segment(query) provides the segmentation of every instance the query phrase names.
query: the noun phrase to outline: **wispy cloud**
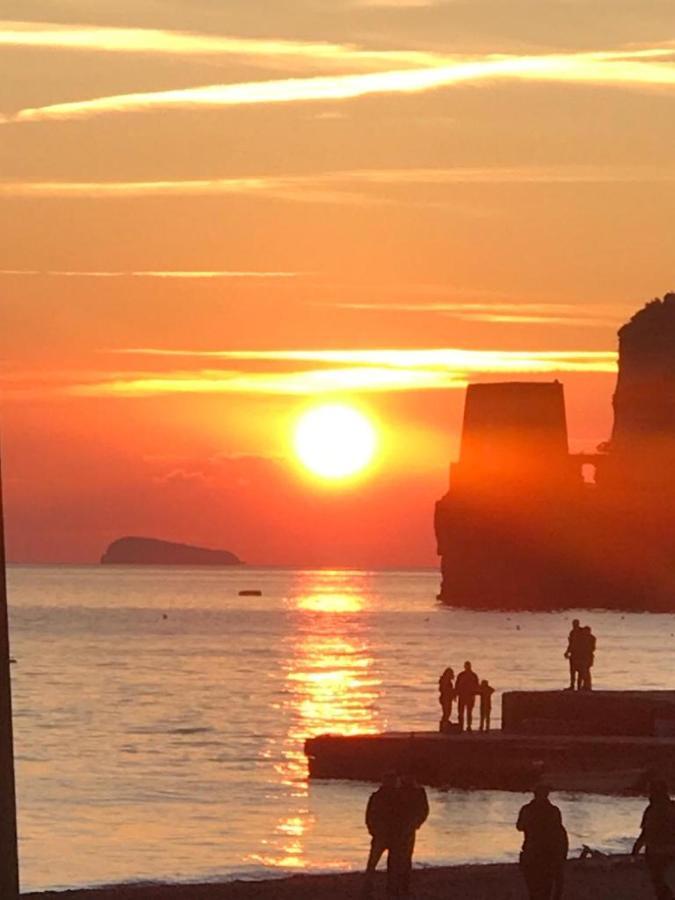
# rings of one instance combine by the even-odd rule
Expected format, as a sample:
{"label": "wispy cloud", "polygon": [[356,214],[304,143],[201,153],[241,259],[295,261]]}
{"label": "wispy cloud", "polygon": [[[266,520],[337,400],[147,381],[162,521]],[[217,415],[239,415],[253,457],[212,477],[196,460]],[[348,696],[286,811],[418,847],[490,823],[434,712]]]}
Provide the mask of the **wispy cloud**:
{"label": "wispy cloud", "polygon": [[442,4],[445,0],[351,0],[350,6],[356,8],[372,8],[395,9],[404,9],[408,8],[417,9],[438,6]]}
{"label": "wispy cloud", "polygon": [[299,277],[303,273],[284,271],[241,271],[231,270],[221,271],[179,270],[117,271],[82,271],[48,270],[5,269],[0,271],[0,276],[16,276],[35,277],[40,276],[66,278],[142,278],[187,280],[236,279],[287,279]]}
{"label": "wispy cloud", "polygon": [[457,348],[389,349],[304,350],[204,350],[151,348],[121,348],[111,352],[132,356],[251,362],[272,362],[286,364],[311,364],[357,366],[426,371],[443,371],[457,375],[488,373],[533,372],[545,373],[558,372],[598,372],[615,371],[617,355],[612,351],[528,351],[470,350]]}
{"label": "wispy cloud", "polygon": [[297,396],[357,392],[392,392],[463,387],[466,383],[450,372],[445,373],[424,370],[370,366],[345,367],[273,373],[212,370],[161,373],[149,373],[145,377],[123,378],[72,386],[68,393],[83,396],[101,396],[138,397],[171,394],[268,394]]}
{"label": "wispy cloud", "polygon": [[[487,184],[607,184],[675,182],[675,168],[582,166],[540,167],[523,166],[519,167],[460,167],[445,169],[384,169],[329,171],[297,175],[268,175],[203,179],[122,182],[0,181],[0,196],[23,198],[112,198],[218,195],[238,195],[312,203],[387,203],[387,194],[377,190],[422,185]],[[417,203],[417,198],[409,198],[409,202]]]}
{"label": "wispy cloud", "polygon": [[380,50],[330,42],[253,38],[156,29],[110,27],[75,24],[66,25],[44,22],[8,21],[0,21],[0,46],[114,53],[229,58],[243,58],[247,64],[272,65],[294,70],[306,69],[309,64],[316,69],[333,70],[349,67],[363,71],[401,66],[433,65],[437,58],[436,54],[413,50]]}
{"label": "wispy cloud", "polygon": [[387,313],[433,314],[461,320],[501,324],[541,324],[577,327],[611,327],[621,321],[630,309],[619,305],[599,304],[588,305],[567,303],[517,302],[504,302],[500,300],[488,302],[444,301],[440,302],[342,302],[329,304],[333,307]]}
{"label": "wispy cloud", "polygon": [[[614,352],[592,351],[544,352],[483,350],[452,348],[337,350],[293,350],[243,351],[146,348],[129,348],[110,351],[118,357],[127,357],[135,363],[126,370],[121,365],[109,370],[46,372],[4,372],[0,378],[4,398],[18,400],[26,397],[58,394],[85,397],[116,397],[139,398],[169,395],[200,395],[235,394],[305,396],[375,392],[402,392],[458,389],[483,376],[498,378],[526,375],[532,377],[571,373],[601,374],[616,372],[616,356]],[[152,366],[142,364],[144,360],[152,360]]]}
{"label": "wispy cloud", "polygon": [[415,94],[459,84],[504,81],[550,82],[646,88],[675,87],[675,47],[667,45],[636,50],[567,53],[528,56],[494,55],[479,57],[445,57],[432,55],[423,68],[407,68],[376,72],[209,85],[195,88],[114,95],[24,109],[5,121],[26,122],[81,119],[95,116],[146,111],[180,109],[186,110],[321,101],[337,101],[382,94]]}

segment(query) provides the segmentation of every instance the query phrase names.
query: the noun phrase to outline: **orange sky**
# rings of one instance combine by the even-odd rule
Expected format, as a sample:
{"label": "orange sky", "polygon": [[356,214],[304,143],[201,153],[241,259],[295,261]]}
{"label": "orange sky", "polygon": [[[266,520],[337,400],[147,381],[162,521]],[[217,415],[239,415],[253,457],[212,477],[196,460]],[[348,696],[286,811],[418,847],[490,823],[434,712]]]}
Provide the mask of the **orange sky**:
{"label": "orange sky", "polygon": [[[465,383],[478,378],[559,377],[565,382],[572,448],[591,449],[610,432],[615,328],[643,302],[672,288],[675,116],[675,38],[670,1],[610,0],[355,0],[231,1],[37,2],[0,5],[0,43],[5,77],[0,84],[0,276],[2,423],[9,556],[18,561],[93,561],[117,535],[145,534],[232,549],[250,562],[325,565],[434,564],[431,504],[446,488],[448,462],[456,451]],[[300,470],[291,453],[291,426],[301,409],[335,398],[351,400],[371,414],[382,434],[382,453],[368,475],[342,488],[319,483]]]}

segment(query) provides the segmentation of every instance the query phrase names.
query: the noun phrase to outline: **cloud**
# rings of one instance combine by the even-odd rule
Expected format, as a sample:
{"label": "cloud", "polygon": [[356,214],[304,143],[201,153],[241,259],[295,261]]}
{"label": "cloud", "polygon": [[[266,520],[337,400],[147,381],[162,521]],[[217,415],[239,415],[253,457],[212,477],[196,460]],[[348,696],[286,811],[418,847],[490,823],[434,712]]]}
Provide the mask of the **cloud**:
{"label": "cloud", "polygon": [[493,301],[487,302],[444,301],[440,302],[349,302],[329,304],[334,307],[367,311],[441,315],[461,320],[501,324],[542,324],[580,327],[609,327],[617,325],[630,311],[617,305],[594,304],[589,306],[568,303],[514,302]]}
{"label": "cloud", "polygon": [[[385,192],[376,193],[378,188],[401,188],[422,185],[485,184],[605,184],[675,182],[675,168],[584,166],[541,167],[522,166],[518,167],[477,167],[350,170],[321,172],[298,175],[272,175],[203,179],[124,182],[0,181],[0,196],[20,198],[67,198],[102,199],[154,197],[225,195],[255,197],[307,203],[327,203],[356,204],[390,202]],[[134,273],[149,278],[154,273]],[[417,198],[408,198],[408,202],[417,203]]]}
{"label": "cloud", "polygon": [[[153,357],[154,369],[137,365],[126,371],[121,366],[112,371],[5,372],[0,379],[5,398],[20,401],[29,396],[62,395],[105,398],[142,398],[171,395],[215,395],[226,394],[300,396],[463,389],[471,380],[482,376],[501,377],[517,375],[539,376],[566,373],[604,374],[616,372],[616,353],[601,351],[526,351],[468,350],[459,348],[237,351],[148,348],[127,348],[110,351],[117,356],[136,357],[135,362]],[[180,359],[182,367],[174,367]]]}
{"label": "cloud", "polygon": [[270,279],[289,279],[299,277],[302,273],[286,271],[202,271],[198,270],[190,271],[169,270],[145,271],[79,271],[6,269],[0,271],[0,276],[10,276],[76,278],[146,278],[159,279],[200,280],[237,279],[245,280]]}
{"label": "cloud", "polygon": [[196,350],[149,348],[127,348],[111,352],[124,355],[219,360],[247,362],[307,363],[388,368],[396,370],[443,371],[447,373],[466,374],[525,372],[549,373],[554,372],[599,372],[616,371],[616,354],[612,351],[528,351],[470,350],[457,348],[312,350]]}
{"label": "cloud", "polygon": [[447,57],[432,54],[423,68],[398,69],[376,72],[211,85],[184,89],[114,95],[24,109],[5,121],[23,122],[76,120],[105,115],[163,110],[219,109],[245,106],[340,101],[381,94],[416,94],[459,84],[504,81],[548,82],[629,87],[634,88],[675,87],[675,46],[666,46],[618,51],[584,52],[528,56],[494,55],[479,57]]}
{"label": "cloud", "polygon": [[330,190],[326,186],[333,178],[320,176],[266,176],[193,180],[126,182],[0,182],[0,196],[30,199],[34,198],[125,199],[123,198],[222,195],[256,197],[310,203],[363,203],[365,198],[361,195],[350,194],[346,189]]}
{"label": "cloud", "polygon": [[416,9],[440,6],[444,0],[351,0],[350,6],[356,8],[372,8],[395,9]]}
{"label": "cloud", "polygon": [[43,22],[9,21],[0,21],[0,46],[112,53],[163,55],[192,57],[243,58],[247,64],[280,66],[291,69],[306,69],[308,65],[318,69],[355,68],[366,71],[395,65],[416,66],[433,64],[437,56],[420,51],[410,50],[391,51],[366,49],[353,45],[319,41],[302,41],[202,34],[198,33],[157,29],[109,27],[78,24],[65,25]]}
{"label": "cloud", "polygon": [[175,395],[246,394],[304,396],[358,392],[391,392],[462,387],[467,383],[458,380],[454,373],[372,366],[344,366],[337,368],[327,368],[278,373],[213,370],[177,371],[160,374],[153,372],[141,377],[120,378],[70,386],[68,393],[80,396],[111,397],[145,397],[171,394]]}

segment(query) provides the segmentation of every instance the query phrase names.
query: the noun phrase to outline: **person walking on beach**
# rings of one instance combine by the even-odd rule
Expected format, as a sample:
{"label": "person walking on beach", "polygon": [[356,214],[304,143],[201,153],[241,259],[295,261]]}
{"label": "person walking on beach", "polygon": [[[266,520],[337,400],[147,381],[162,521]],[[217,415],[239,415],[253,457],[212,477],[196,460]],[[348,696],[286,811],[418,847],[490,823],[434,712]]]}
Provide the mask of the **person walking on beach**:
{"label": "person walking on beach", "polygon": [[564,865],[568,851],[568,839],[559,808],[552,804],[549,799],[549,787],[540,785],[535,788],[533,800],[520,809],[516,826],[518,830],[524,833],[524,840],[520,856],[520,865],[526,884],[530,900],[561,900],[563,887]]}
{"label": "person walking on beach", "polygon": [[568,636],[568,645],[564,655],[569,661],[570,677],[570,683],[569,690],[574,690],[579,688],[580,684],[579,659],[579,640],[581,633],[580,620],[574,619],[572,623],[572,628]]}
{"label": "person walking on beach", "polygon": [[592,687],[591,669],[594,663],[594,656],[596,648],[596,639],[589,626],[584,626],[580,631],[578,642],[579,690],[590,691]]}
{"label": "person walking on beach", "polygon": [[667,881],[673,878],[675,867],[675,805],[670,798],[666,782],[656,779],[650,786],[649,804],[643,814],[640,833],[633,847],[632,853],[637,856],[644,847],[646,854],[646,861],[655,894],[656,900],[671,900],[675,896]]}
{"label": "person walking on beach", "polygon": [[479,680],[477,675],[472,669],[472,665],[470,661],[465,661],[463,670],[457,677],[455,685],[455,692],[458,699],[458,708],[460,731],[464,731],[465,725],[468,732],[472,732],[472,716],[476,697],[479,693]]}
{"label": "person walking on beach", "polygon": [[482,680],[479,687],[480,707],[480,722],[479,731],[484,732],[490,731],[491,718],[492,696],[496,690],[490,685],[487,680]]}
{"label": "person walking on beach", "polygon": [[429,812],[428,798],[425,789],[417,783],[415,776],[411,773],[401,776],[398,794],[398,812],[390,854],[392,877],[388,877],[387,886],[388,897],[403,900],[410,897],[410,888],[412,869],[412,862],[417,831],[427,819]]}
{"label": "person walking on beach", "polygon": [[371,837],[371,845],[366,867],[362,896],[366,900],[373,896],[374,873],[384,852],[388,851],[387,868],[387,877],[388,887],[394,876],[392,865],[392,847],[396,833],[395,829],[397,824],[399,813],[399,781],[396,773],[390,772],[384,775],[380,788],[372,794],[368,800],[365,817],[366,826]]}
{"label": "person walking on beach", "polygon": [[448,667],[444,671],[439,679],[439,700],[442,710],[442,716],[440,722],[440,731],[444,731],[444,726],[449,723],[451,718],[453,701],[455,697],[454,678],[454,672],[452,668]]}

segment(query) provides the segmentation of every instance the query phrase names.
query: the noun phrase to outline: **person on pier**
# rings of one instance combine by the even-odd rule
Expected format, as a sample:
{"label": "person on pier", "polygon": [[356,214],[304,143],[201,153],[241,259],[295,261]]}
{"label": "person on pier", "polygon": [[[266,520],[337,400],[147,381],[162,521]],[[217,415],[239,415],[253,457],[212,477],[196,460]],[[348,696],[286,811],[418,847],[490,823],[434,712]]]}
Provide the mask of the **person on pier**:
{"label": "person on pier", "polygon": [[656,900],[672,900],[675,896],[668,882],[672,877],[675,866],[675,805],[670,798],[666,782],[656,779],[650,786],[649,804],[643,815],[640,833],[633,847],[632,853],[637,856],[644,847],[646,854],[646,861],[653,887]]}
{"label": "person on pier", "polygon": [[455,696],[454,677],[454,670],[448,666],[444,671],[439,679],[439,700],[442,710],[442,716],[440,722],[440,731],[443,732],[446,725],[450,723],[452,712],[452,707]]}
{"label": "person on pier", "polygon": [[579,641],[582,631],[580,624],[580,620],[574,619],[572,623],[572,628],[568,636],[568,645],[564,655],[569,661],[570,680],[569,690],[579,689],[581,680],[579,662],[580,650]]}
{"label": "person on pier", "polygon": [[480,707],[480,724],[479,729],[482,733],[490,731],[491,719],[492,696],[496,690],[491,686],[487,680],[482,680],[479,687]]}
{"label": "person on pier", "polygon": [[562,896],[564,876],[564,866],[568,851],[568,838],[559,808],[552,804],[549,799],[550,789],[544,785],[538,785],[534,791],[534,799],[520,809],[516,825],[517,830],[524,833],[524,840],[520,856],[520,865],[526,884],[530,900],[559,900]]}
{"label": "person on pier", "polygon": [[465,661],[463,670],[457,677],[455,685],[455,691],[458,701],[458,710],[460,731],[472,731],[472,716],[476,697],[479,693],[480,686],[478,677],[472,669],[472,665],[470,661]]}
{"label": "person on pier", "polygon": [[400,801],[398,776],[393,772],[388,772],[383,777],[381,787],[371,795],[367,804],[365,818],[366,826],[371,837],[371,845],[366,867],[362,896],[366,900],[374,896],[374,875],[378,864],[385,851],[388,853],[387,864],[387,885],[393,890],[394,869],[392,865],[392,847],[394,843]]}

